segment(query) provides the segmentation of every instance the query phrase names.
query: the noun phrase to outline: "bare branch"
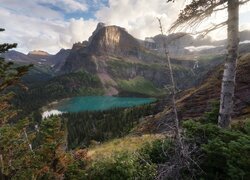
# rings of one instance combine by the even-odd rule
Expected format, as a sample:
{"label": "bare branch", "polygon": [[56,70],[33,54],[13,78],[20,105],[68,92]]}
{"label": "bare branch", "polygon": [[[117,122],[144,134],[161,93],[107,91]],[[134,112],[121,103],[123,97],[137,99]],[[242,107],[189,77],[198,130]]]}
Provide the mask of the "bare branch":
{"label": "bare branch", "polygon": [[[215,0],[198,0],[200,1],[193,0],[190,4],[185,7],[183,11],[182,10],[178,18],[173,24],[170,28],[170,32],[174,31],[179,27],[184,25],[185,26],[192,26],[192,27],[198,23],[206,19],[211,16],[215,9],[220,6],[227,2],[227,0],[219,0],[221,1]],[[223,9],[227,8],[225,7],[221,8]]]}

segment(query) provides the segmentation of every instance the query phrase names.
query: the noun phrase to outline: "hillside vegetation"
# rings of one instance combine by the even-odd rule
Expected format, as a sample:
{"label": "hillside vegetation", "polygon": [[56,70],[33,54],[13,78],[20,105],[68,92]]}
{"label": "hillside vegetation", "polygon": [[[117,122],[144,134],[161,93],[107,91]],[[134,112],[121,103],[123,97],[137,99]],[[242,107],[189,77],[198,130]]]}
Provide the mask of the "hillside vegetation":
{"label": "hillside vegetation", "polygon": [[37,110],[42,107],[47,105],[53,101],[76,96],[100,95],[104,94],[103,88],[99,78],[91,74],[84,71],[79,71],[79,72],[58,76],[51,79],[47,82],[41,83],[35,86],[30,88],[28,91],[24,92],[19,90],[15,99],[14,100],[15,105],[19,108],[23,110],[24,113],[29,113]]}
{"label": "hillside vegetation", "polygon": [[[221,64],[217,69],[212,69],[206,76],[199,86],[179,93],[177,96],[177,103],[178,113],[181,119],[182,120],[195,119],[199,119],[205,112],[209,112],[213,108],[214,102],[218,102],[220,97],[221,81],[223,71],[223,67]],[[250,95],[248,89],[250,89],[250,54],[245,54],[239,59],[238,63],[236,81],[235,103],[233,115],[233,119],[238,119],[241,117],[248,116],[249,114]],[[171,105],[165,107],[164,111],[158,114],[153,117],[149,118],[138,127],[138,131],[149,132],[160,132],[169,127],[164,126],[163,122],[171,120],[172,116]],[[159,125],[163,124],[162,126]]]}
{"label": "hillside vegetation", "polygon": [[166,90],[155,87],[153,83],[150,81],[146,80],[142,77],[140,77],[138,76],[133,79],[127,80],[119,80],[118,83],[118,88],[122,91],[120,92],[124,92],[135,93],[145,95],[153,97],[160,97],[167,94],[167,92]]}

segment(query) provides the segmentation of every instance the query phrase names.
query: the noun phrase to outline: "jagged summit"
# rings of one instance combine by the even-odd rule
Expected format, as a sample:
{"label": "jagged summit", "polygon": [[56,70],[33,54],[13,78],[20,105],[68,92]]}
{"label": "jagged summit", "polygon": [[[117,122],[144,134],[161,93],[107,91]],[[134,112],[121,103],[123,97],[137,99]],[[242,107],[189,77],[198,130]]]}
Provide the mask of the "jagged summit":
{"label": "jagged summit", "polygon": [[103,24],[98,24],[97,28],[96,29],[90,39],[89,44],[89,51],[93,53],[99,53],[116,54],[131,55],[135,55],[140,47],[140,45],[138,41],[123,28],[118,26],[113,25],[111,26],[106,26]]}
{"label": "jagged summit", "polygon": [[98,32],[98,31],[106,26],[105,23],[99,22],[101,23],[98,23],[96,28],[90,37],[89,36],[88,42],[91,43],[93,38]]}
{"label": "jagged summit", "polygon": [[138,52],[137,52],[140,48],[140,44],[138,40],[128,33],[125,28],[124,28],[114,25],[107,26],[106,24],[102,23],[98,23],[96,28],[95,30],[89,38],[88,41],[79,42],[74,44],[72,48],[73,50],[77,50],[81,49],[82,52],[85,52],[89,54],[101,55],[106,54],[127,55],[133,55],[131,56],[137,55]]}

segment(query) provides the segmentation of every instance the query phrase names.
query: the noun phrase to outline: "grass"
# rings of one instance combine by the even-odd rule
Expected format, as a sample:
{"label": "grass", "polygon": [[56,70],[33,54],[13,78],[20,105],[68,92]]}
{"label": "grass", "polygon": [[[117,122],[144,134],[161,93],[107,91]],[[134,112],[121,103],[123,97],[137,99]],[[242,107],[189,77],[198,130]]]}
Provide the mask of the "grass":
{"label": "grass", "polygon": [[119,59],[114,57],[110,57],[109,61],[107,62],[109,66],[113,69],[117,69],[119,70],[125,67],[126,68],[131,68],[136,66],[139,67],[146,69],[152,69],[156,70],[165,69],[162,65],[162,64],[157,63],[153,63],[137,62],[133,62],[133,60],[125,59]]}
{"label": "grass", "polygon": [[151,96],[161,96],[167,93],[166,92],[166,91],[162,89],[155,87],[153,83],[147,80],[142,77],[138,76],[133,79],[127,80],[118,80],[118,87],[122,90],[128,92],[137,93],[146,95]]}
{"label": "grass", "polygon": [[164,138],[164,136],[155,134],[156,135],[152,135],[134,136],[129,136],[117,139],[115,139],[105,143],[91,147],[88,150],[88,156],[93,160],[106,157],[110,157],[113,153],[121,152],[125,151],[130,152],[134,152],[142,147],[145,143],[149,142],[149,143],[154,141],[155,140]]}

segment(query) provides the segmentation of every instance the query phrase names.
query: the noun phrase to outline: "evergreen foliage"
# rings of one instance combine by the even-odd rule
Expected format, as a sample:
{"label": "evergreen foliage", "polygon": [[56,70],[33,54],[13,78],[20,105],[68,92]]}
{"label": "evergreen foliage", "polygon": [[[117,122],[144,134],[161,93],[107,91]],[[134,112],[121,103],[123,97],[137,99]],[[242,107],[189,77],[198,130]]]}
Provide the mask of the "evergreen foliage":
{"label": "evergreen foliage", "polygon": [[[21,86],[21,87],[25,87],[24,85],[20,83],[20,80],[22,76],[26,74],[30,66],[16,66],[11,62],[6,62],[3,57],[0,56],[0,103],[1,101],[0,108],[0,126],[7,121],[16,114],[16,112],[12,110],[11,112],[10,108],[9,110],[10,106],[9,100],[15,95],[11,92],[6,92],[6,89],[12,86],[17,84]],[[5,44],[0,44],[0,54],[6,53],[8,51],[13,48],[14,48],[18,47],[16,43],[12,44],[4,43]],[[4,29],[0,29],[0,32],[5,30]]]}
{"label": "evergreen foliage", "polygon": [[103,90],[102,85],[98,77],[88,73],[84,71],[73,73],[59,76],[52,79],[45,83],[43,83],[38,86],[32,88],[26,92],[17,92],[17,96],[13,102],[15,106],[23,110],[23,114],[19,113],[20,117],[24,117],[34,111],[36,111],[40,108],[56,100],[71,97],[77,96],[100,95],[104,94]]}
{"label": "evergreen foliage", "polygon": [[[191,120],[183,122],[183,138],[185,144],[189,144],[189,146],[197,147],[195,151],[192,152],[191,157],[197,164],[192,171],[195,172],[196,179],[233,179],[246,180],[250,178],[249,168],[250,166],[250,119],[243,122],[235,123],[232,127],[232,129],[222,129],[217,126],[216,121],[218,114],[218,103],[214,103],[217,104],[213,107],[211,112],[206,113],[201,121],[197,122]],[[140,150],[140,154],[149,157],[151,163],[160,165],[161,164],[168,163],[168,157],[174,154],[176,148],[169,138],[165,140],[158,140],[151,144],[147,144]],[[194,174],[190,174],[190,169],[182,168],[182,175],[183,179],[192,179]]]}
{"label": "evergreen foliage", "polygon": [[91,142],[91,140],[98,141],[102,142],[109,139],[117,137],[121,137],[129,133],[134,126],[139,123],[140,118],[149,115],[154,114],[156,110],[154,105],[145,105],[143,106],[125,109],[123,108],[108,110],[104,111],[90,112],[71,113],[63,114],[62,118],[66,121],[67,125],[68,141],[69,149],[74,148],[78,146],[87,147]]}
{"label": "evergreen foliage", "polygon": [[250,177],[249,169],[250,165],[250,149],[249,122],[244,126],[247,127],[240,131],[237,129],[228,130],[224,130],[219,128],[215,125],[211,124],[203,124],[195,122],[189,121],[184,124],[185,129],[188,133],[189,140],[196,144],[201,148],[202,156],[203,156],[201,161],[200,166],[205,173],[199,176],[205,179],[249,179]]}

